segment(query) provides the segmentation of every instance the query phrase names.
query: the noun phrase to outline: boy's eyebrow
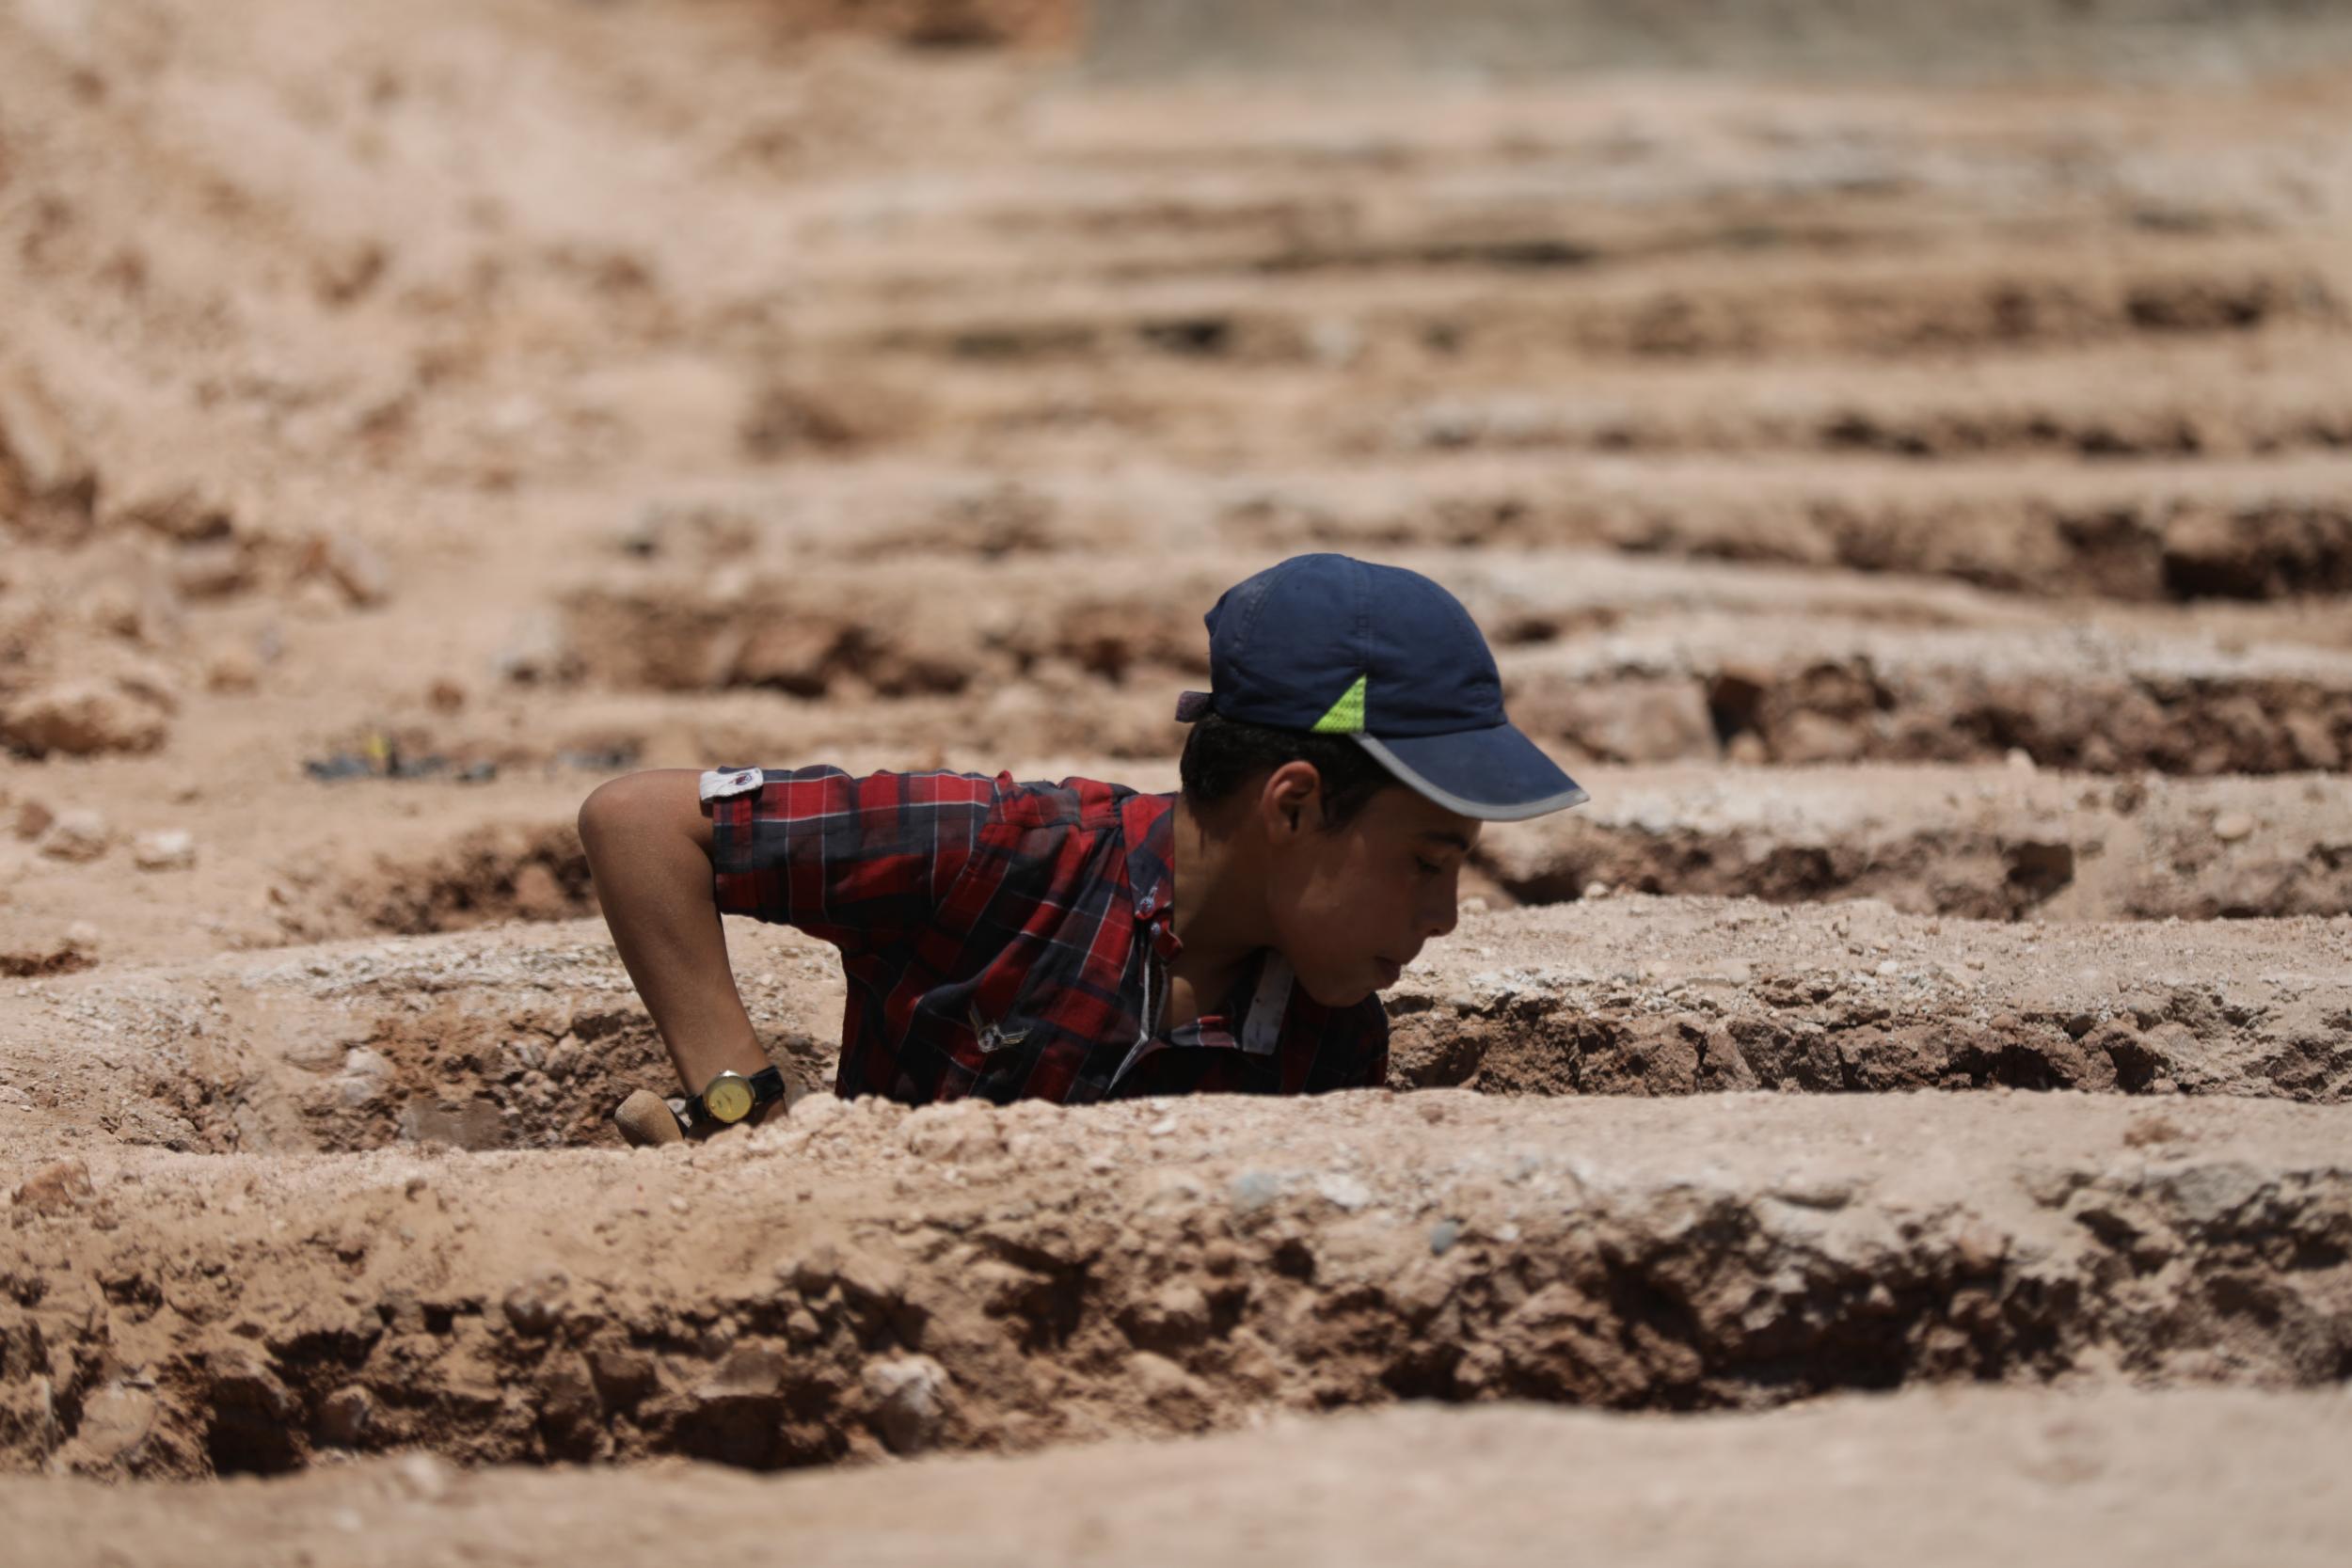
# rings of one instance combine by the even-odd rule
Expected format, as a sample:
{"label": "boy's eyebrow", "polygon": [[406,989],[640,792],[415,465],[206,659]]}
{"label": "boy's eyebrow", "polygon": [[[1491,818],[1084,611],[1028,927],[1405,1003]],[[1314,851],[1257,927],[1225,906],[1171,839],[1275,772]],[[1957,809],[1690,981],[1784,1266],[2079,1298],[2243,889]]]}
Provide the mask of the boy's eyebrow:
{"label": "boy's eyebrow", "polygon": [[1458,849],[1465,854],[1470,852],[1471,847],[1468,839],[1460,834],[1443,830],[1425,830],[1419,836],[1424,840],[1434,840]]}

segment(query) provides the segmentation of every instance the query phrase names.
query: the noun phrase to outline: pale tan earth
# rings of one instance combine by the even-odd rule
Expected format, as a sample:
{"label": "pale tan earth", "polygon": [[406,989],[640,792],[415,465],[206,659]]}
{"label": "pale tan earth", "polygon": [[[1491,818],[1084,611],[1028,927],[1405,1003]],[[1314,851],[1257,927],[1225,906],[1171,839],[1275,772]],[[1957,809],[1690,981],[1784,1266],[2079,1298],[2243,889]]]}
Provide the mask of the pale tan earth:
{"label": "pale tan earth", "polygon": [[[2347,1560],[2352,1308],[2352,75],[1965,88],[1713,75],[1174,81],[1073,64],[1085,19],[1066,3],[500,0],[349,8],[280,0],[0,0],[0,1469],[8,1553],[44,1561],[564,1561],[790,1547],[818,1560],[1517,1561]],[[832,951],[787,930],[728,923],[750,1012],[801,1097],[783,1124],[692,1149],[624,1150],[605,1116],[668,1069],[599,920],[572,817],[597,781],[640,766],[945,767],[1174,787],[1174,693],[1207,675],[1200,613],[1241,575],[1311,547],[1412,564],[1459,593],[1493,640],[1514,715],[1593,791],[1586,808],[1484,836],[1460,923],[1393,987],[1391,1087],[1317,1101],[905,1109],[827,1095],[844,991]]]}
{"label": "pale tan earth", "polygon": [[131,1492],[87,1481],[0,1481],[10,1516],[32,1540],[64,1538],[104,1517],[106,1538],[142,1563],[408,1563],[421,1539],[486,1564],[556,1564],[668,1556],[685,1534],[698,1550],[761,1556],[784,1550],[834,1565],[935,1563],[950,1539],[956,1562],[1007,1566],[1120,1562],[1281,1565],[1314,1560],[1385,1565],[1450,1560],[1474,1519],[1478,1562],[1549,1566],[1566,1551],[1637,1565],[1960,1563],[2002,1561],[2021,1539],[2054,1560],[2189,1567],[2244,1560],[2250,1541],[2278,1568],[2332,1568],[2352,1505],[2335,1458],[2352,1425],[2352,1402],[2338,1395],[2107,1390],[2064,1396],[1940,1390],[1833,1398],[1772,1416],[1615,1417],[1524,1405],[1455,1410],[1428,1404],[1270,1421],[1263,1430],[1147,1445],[1126,1440],[1027,1458],[936,1460],[914,1487],[900,1469],[768,1478],[673,1459],[618,1472],[459,1470],[425,1452],[314,1470],[293,1481]]}

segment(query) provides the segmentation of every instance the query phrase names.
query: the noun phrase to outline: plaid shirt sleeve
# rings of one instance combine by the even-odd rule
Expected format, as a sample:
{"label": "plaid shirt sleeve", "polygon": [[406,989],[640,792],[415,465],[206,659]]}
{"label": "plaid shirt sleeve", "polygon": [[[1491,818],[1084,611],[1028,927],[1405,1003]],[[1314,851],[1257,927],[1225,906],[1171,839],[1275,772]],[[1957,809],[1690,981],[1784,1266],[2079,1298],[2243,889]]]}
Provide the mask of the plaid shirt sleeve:
{"label": "plaid shirt sleeve", "polygon": [[997,803],[1005,780],[969,773],[882,771],[857,778],[834,766],[792,769],[730,768],[703,774],[700,798],[713,827],[712,862],[720,911],[789,924],[854,956],[888,946],[921,926],[967,862],[980,825]]}

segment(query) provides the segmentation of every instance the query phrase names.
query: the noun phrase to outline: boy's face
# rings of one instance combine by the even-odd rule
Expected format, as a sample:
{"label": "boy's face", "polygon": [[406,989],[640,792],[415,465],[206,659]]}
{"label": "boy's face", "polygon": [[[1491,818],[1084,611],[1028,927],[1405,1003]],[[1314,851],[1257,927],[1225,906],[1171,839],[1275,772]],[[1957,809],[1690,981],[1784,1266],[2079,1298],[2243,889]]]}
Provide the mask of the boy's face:
{"label": "boy's face", "polygon": [[1319,783],[1311,766],[1292,763],[1268,780],[1268,789],[1279,800],[1286,774],[1295,768],[1316,784],[1295,812],[1278,804],[1272,816],[1267,902],[1278,946],[1311,996],[1327,1006],[1346,1006],[1391,985],[1430,938],[1449,933],[1456,923],[1460,870],[1482,828],[1480,821],[1450,813],[1403,785],[1382,789],[1346,825],[1332,833],[1322,832]]}

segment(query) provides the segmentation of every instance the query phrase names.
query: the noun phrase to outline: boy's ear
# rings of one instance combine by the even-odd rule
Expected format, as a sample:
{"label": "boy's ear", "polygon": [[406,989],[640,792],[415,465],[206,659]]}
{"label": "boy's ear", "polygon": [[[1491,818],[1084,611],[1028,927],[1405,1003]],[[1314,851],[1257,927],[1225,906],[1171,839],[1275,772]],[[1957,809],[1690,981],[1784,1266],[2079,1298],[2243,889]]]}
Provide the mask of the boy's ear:
{"label": "boy's ear", "polygon": [[1305,827],[1320,826],[1322,806],[1320,775],[1312,765],[1304,761],[1286,762],[1268,776],[1260,799],[1267,816],[1265,824],[1269,836],[1295,836]]}

